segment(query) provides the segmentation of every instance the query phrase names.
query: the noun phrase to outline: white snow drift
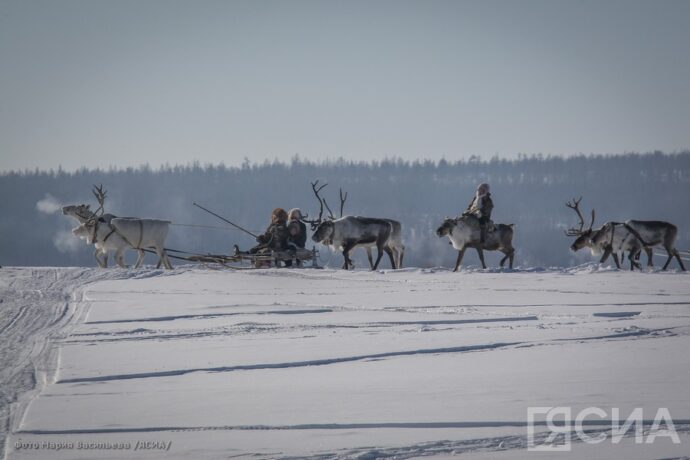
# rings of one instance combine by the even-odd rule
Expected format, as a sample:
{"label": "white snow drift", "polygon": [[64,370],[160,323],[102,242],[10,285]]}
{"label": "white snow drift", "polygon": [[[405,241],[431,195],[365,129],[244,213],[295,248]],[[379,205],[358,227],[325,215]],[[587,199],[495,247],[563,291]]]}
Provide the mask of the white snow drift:
{"label": "white snow drift", "polygon": [[[463,458],[538,458],[526,449],[527,408],[537,406],[599,407],[610,414],[613,407],[626,414],[639,407],[652,419],[660,406],[670,409],[682,444],[661,437],[653,444],[638,445],[630,437],[615,445],[607,441],[595,446],[574,442],[571,451],[555,458],[628,458],[679,457],[690,452],[690,276],[676,273],[632,273],[585,268],[555,271],[482,272],[410,269],[394,272],[345,272],[337,270],[262,270],[242,272],[183,268],[171,272],[70,269],[2,269],[2,381],[7,400],[15,400],[6,448],[8,459],[65,458],[226,458],[230,457],[403,458],[463,454]],[[587,428],[607,433],[604,423]]]}

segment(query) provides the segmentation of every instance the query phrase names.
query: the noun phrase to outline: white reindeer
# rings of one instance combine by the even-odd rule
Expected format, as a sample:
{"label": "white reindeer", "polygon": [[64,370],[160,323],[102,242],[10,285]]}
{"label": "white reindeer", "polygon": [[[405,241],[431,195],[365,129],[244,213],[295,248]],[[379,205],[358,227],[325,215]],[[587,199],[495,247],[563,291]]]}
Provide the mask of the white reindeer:
{"label": "white reindeer", "polygon": [[126,249],[132,248],[138,250],[139,254],[134,268],[140,268],[144,259],[144,249],[152,248],[158,255],[161,263],[168,269],[172,269],[172,265],[168,259],[164,244],[168,232],[170,221],[154,219],[122,218],[113,218],[109,223],[97,219],[93,219],[72,230],[74,235],[86,239],[89,244],[98,244],[106,250],[116,250],[115,261],[121,267],[126,267],[124,261],[124,253]]}
{"label": "white reindeer", "polygon": [[[97,211],[101,211],[100,217],[90,209],[90,205],[84,204],[66,206],[62,208],[62,214],[73,217],[81,223],[82,225],[92,219],[97,218],[109,224],[112,219],[116,217],[112,214],[102,214],[103,206],[106,194],[101,183],[101,186],[94,186],[93,193],[101,205]],[[94,256],[100,268],[107,268],[108,260],[108,248],[104,247],[101,243],[97,242],[93,244],[95,247]],[[114,240],[107,246],[111,249],[114,249],[120,245],[124,245],[127,243],[117,235],[113,235]],[[103,260],[98,256],[103,255]]]}
{"label": "white reindeer", "polygon": [[[62,207],[62,211],[63,215],[71,216],[76,219],[82,224],[95,217],[97,217],[94,213],[90,211],[90,205],[80,204],[82,205],[73,205]],[[101,268],[106,268],[108,261],[108,252],[98,245],[95,245],[94,257]],[[98,256],[103,254],[103,260]]]}
{"label": "white reindeer", "polygon": [[[103,214],[103,210],[106,193],[101,187],[95,187],[93,192],[100,205],[96,212],[91,212],[88,205],[73,206],[63,208],[63,214],[71,215],[81,221],[84,219],[80,226],[72,230],[75,236],[85,239],[88,244],[94,244],[96,248],[95,256],[101,267],[105,267],[107,263],[107,254],[108,250],[114,250],[116,263],[121,267],[125,269],[124,252],[129,248],[139,251],[135,268],[139,268],[143,263],[145,249],[152,248],[159,255],[160,261],[168,270],[172,268],[164,247],[170,222],[156,219],[119,218],[110,214]],[[99,252],[105,255],[104,264],[100,263],[97,255]]]}

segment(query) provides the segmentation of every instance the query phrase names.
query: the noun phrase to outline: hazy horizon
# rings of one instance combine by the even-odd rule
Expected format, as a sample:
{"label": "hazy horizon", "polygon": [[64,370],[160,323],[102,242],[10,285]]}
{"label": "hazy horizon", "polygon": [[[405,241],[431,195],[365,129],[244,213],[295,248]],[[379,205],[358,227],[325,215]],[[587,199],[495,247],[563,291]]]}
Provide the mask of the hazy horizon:
{"label": "hazy horizon", "polygon": [[256,163],[276,159],[288,162],[295,154],[304,159],[380,160],[392,157],[451,161],[472,156],[514,158],[520,153],[560,156],[660,151],[677,152],[690,149],[690,27],[690,2],[602,1],[560,2],[542,1],[308,1],[166,1],[4,0],[0,10],[0,171],[62,167],[67,170],[170,164],[204,163],[240,165],[245,157]]}
{"label": "hazy horizon", "polygon": [[[298,207],[312,217],[319,213],[310,183],[316,180],[329,184],[322,196],[332,204],[338,203],[339,188],[349,193],[344,214],[391,218],[401,221],[406,248],[406,266],[451,266],[456,253],[434,232],[445,216],[458,215],[467,205],[480,181],[490,183],[495,208],[492,217],[496,223],[513,223],[518,266],[570,266],[595,259],[588,251],[573,252],[568,248],[572,242],[562,231],[578,222],[575,214],[565,206],[566,201],[583,196],[583,213],[596,208],[597,225],[610,220],[621,222],[630,219],[672,221],[678,228],[677,247],[686,251],[690,242],[690,203],[687,199],[690,181],[690,152],[676,155],[659,154],[560,158],[527,158],[520,161],[480,161],[437,163],[388,162],[375,164],[350,163],[316,164],[302,162],[257,165],[247,169],[191,167],[170,169],[82,170],[75,173],[30,171],[24,174],[0,174],[0,195],[9,198],[0,202],[0,214],[13,217],[0,221],[0,265],[94,265],[93,249],[71,233],[77,221],[60,213],[61,206],[83,203],[98,207],[91,191],[93,184],[102,184],[107,191],[106,212],[116,215],[160,218],[173,222],[165,247],[198,253],[228,254],[234,243],[243,248],[255,245],[254,239],[194,207],[195,201],[257,234],[263,230],[273,209]],[[497,256],[494,252],[486,259],[495,265]],[[363,251],[357,251],[358,263],[362,263]],[[470,255],[467,263],[476,263],[476,255]],[[198,229],[190,224],[216,227]]]}
{"label": "hazy horizon", "polygon": [[563,155],[527,154],[519,153],[515,156],[505,157],[498,155],[482,157],[473,154],[466,157],[450,159],[444,157],[436,159],[428,158],[405,158],[394,156],[377,159],[356,159],[343,157],[310,159],[297,155],[290,158],[266,158],[262,160],[253,160],[247,157],[235,163],[230,164],[222,160],[218,162],[191,160],[184,163],[171,163],[167,162],[155,164],[145,163],[126,165],[115,165],[88,167],[83,165],[79,167],[67,168],[58,165],[58,167],[9,169],[0,171],[0,176],[11,174],[24,174],[60,172],[71,174],[83,171],[92,172],[123,172],[129,170],[140,171],[148,169],[155,171],[178,168],[187,169],[198,167],[202,169],[215,168],[240,169],[244,167],[259,168],[268,165],[279,165],[289,167],[293,165],[304,166],[310,164],[317,167],[345,165],[374,166],[378,164],[393,164],[402,163],[407,165],[432,163],[435,167],[445,162],[453,166],[460,164],[472,164],[487,165],[495,161],[508,161],[516,164],[524,161],[556,159],[560,158],[564,160],[579,158],[587,159],[621,157],[633,155],[639,157],[646,157],[652,155],[674,156],[683,155],[690,156],[690,150],[667,152],[657,150],[652,152],[643,152],[599,153]]}

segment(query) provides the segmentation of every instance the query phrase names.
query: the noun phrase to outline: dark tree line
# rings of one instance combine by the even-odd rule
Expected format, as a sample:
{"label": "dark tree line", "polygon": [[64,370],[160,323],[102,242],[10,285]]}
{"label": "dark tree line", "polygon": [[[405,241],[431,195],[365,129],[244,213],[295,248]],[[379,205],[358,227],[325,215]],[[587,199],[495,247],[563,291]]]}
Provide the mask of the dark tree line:
{"label": "dark tree line", "polygon": [[[679,227],[679,250],[690,250],[690,151],[671,155],[657,152],[648,154],[561,157],[525,156],[516,160],[492,159],[485,162],[473,157],[465,161],[415,161],[391,160],[367,163],[342,160],[315,163],[294,158],[290,163],[268,162],[231,167],[220,165],[191,165],[100,170],[11,172],[0,175],[1,208],[0,233],[0,265],[94,265],[91,249],[68,233],[77,222],[58,213],[50,214],[50,206],[37,207],[37,203],[96,204],[89,190],[93,184],[103,184],[108,191],[106,211],[119,215],[164,218],[179,224],[222,226],[222,222],[192,206],[196,201],[246,228],[259,231],[265,227],[273,207],[299,207],[311,215],[319,211],[309,183],[317,179],[330,184],[324,193],[335,212],[340,186],[350,194],[344,213],[395,218],[403,223],[407,266],[452,266],[455,255],[445,240],[437,238],[434,231],[444,217],[458,214],[468,203],[478,182],[490,182],[495,205],[494,221],[515,224],[516,265],[526,266],[566,266],[593,259],[587,254],[571,254],[563,229],[576,223],[575,215],[563,205],[567,200],[582,195],[584,210],[596,207],[598,224],[607,220],[644,219],[669,220]],[[234,242],[245,248],[253,243],[251,237],[232,229],[225,230],[172,226],[167,246],[194,252],[229,253]],[[469,254],[466,263],[477,264],[476,256]],[[342,260],[334,256],[331,265],[338,266]],[[490,256],[486,262],[495,264],[498,257]],[[361,251],[358,265],[363,267]]]}

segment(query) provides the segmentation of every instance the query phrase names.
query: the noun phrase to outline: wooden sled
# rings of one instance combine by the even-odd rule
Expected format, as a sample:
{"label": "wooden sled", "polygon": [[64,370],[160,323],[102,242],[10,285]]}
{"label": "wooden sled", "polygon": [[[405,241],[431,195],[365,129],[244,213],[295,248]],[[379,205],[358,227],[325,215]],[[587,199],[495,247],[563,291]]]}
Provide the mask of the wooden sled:
{"label": "wooden sled", "polygon": [[[321,268],[318,264],[318,252],[315,247],[311,249],[299,248],[295,251],[279,251],[267,250],[259,252],[255,254],[223,255],[191,255],[183,258],[185,260],[204,263],[217,263],[230,268],[240,269],[245,268],[277,268],[284,267],[286,262],[293,261],[293,267],[300,266],[304,267],[308,265],[304,263],[311,261],[308,268]],[[239,267],[229,265],[234,263],[247,264],[249,266]],[[299,260],[299,264],[295,262]]]}

